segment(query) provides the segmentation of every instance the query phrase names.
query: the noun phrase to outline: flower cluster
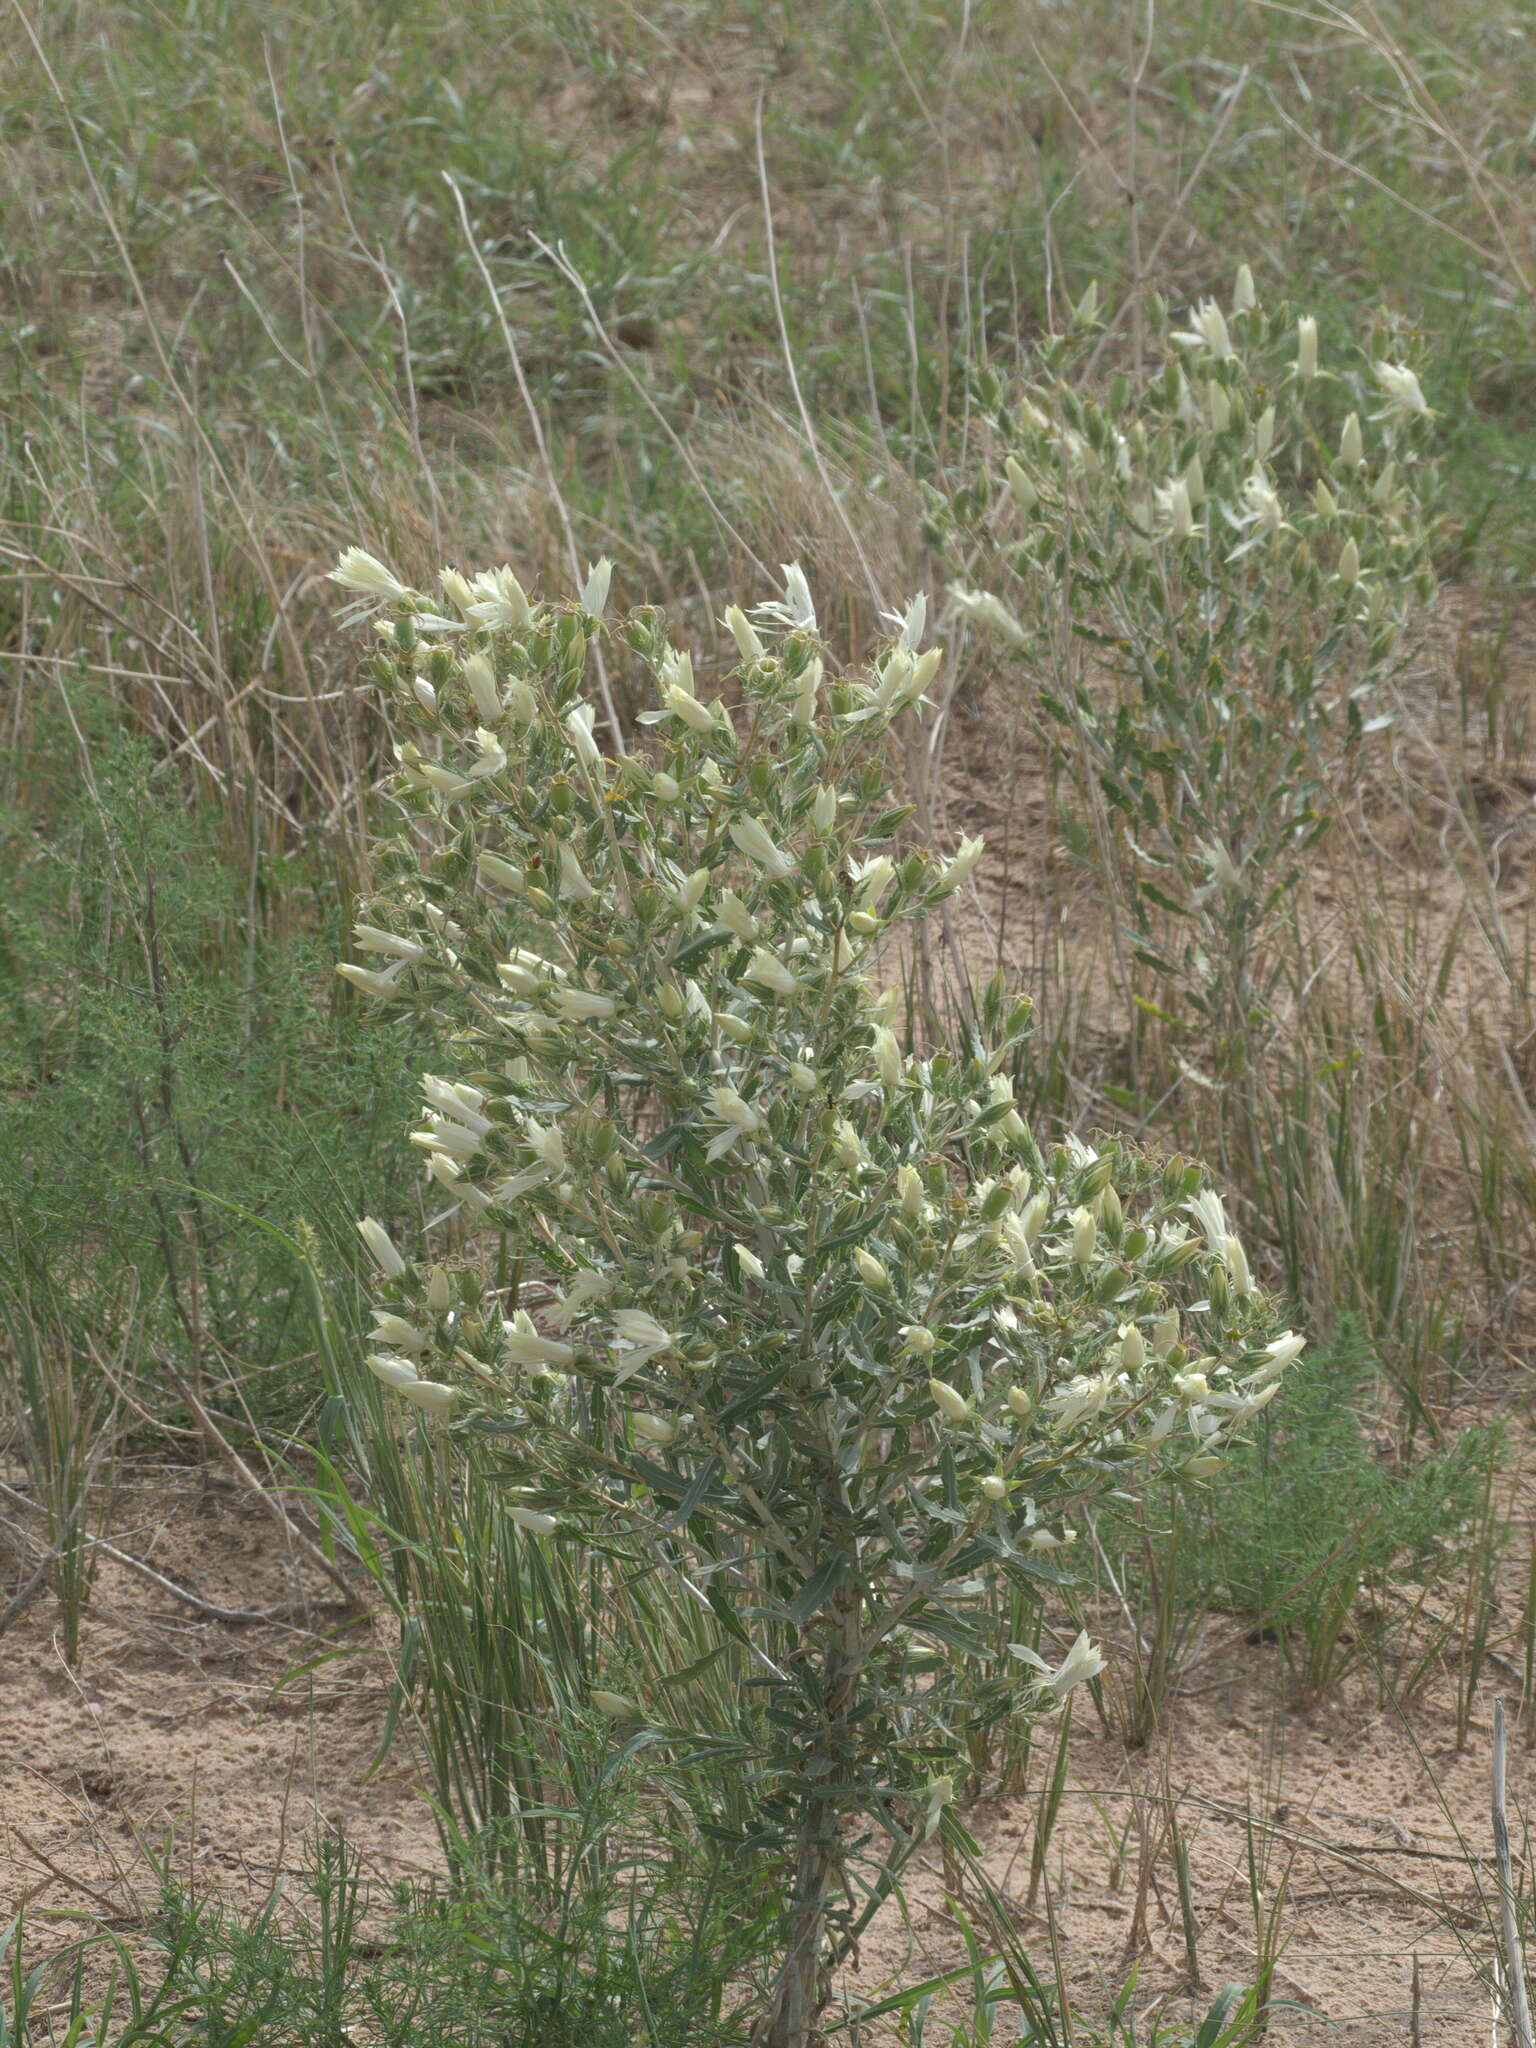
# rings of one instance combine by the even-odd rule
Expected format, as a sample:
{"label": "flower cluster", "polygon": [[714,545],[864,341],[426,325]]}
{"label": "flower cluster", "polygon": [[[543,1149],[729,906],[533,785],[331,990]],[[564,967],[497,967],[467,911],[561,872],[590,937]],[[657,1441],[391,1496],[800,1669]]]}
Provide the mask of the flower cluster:
{"label": "flower cluster", "polygon": [[[1047,344],[1037,376],[1013,392],[991,379],[983,395],[1000,429],[1005,490],[992,500],[1012,582],[1004,595],[961,587],[951,593],[958,610],[1009,645],[1027,647],[1048,631],[1054,599],[1042,576],[1062,576],[1119,640],[1135,641],[1148,585],[1179,579],[1173,601],[1193,647],[1224,603],[1236,600],[1251,616],[1279,603],[1308,608],[1314,646],[1347,627],[1360,641],[1367,674],[1390,657],[1411,595],[1422,605],[1432,597],[1423,442],[1433,416],[1413,367],[1378,355],[1356,370],[1324,367],[1315,317],[1261,306],[1251,272],[1242,266],[1228,312],[1212,297],[1197,302],[1185,328],[1170,332],[1162,365],[1137,388],[1123,377],[1095,392],[1082,372],[1095,340],[1087,329]],[[1355,404],[1337,419],[1336,391]]]}

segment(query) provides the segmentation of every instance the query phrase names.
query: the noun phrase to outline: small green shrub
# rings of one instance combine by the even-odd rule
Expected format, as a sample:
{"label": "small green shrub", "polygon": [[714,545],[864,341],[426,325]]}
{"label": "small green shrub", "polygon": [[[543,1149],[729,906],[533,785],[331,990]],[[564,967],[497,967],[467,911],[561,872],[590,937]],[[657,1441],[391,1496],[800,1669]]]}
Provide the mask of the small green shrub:
{"label": "small green shrub", "polygon": [[342,881],[319,860],[278,861],[227,843],[224,820],[211,805],[188,807],[183,786],[147,745],[81,707],[93,769],[82,770],[67,726],[49,733],[77,772],[54,771],[26,810],[0,817],[0,852],[10,881],[0,911],[0,1163],[0,1192],[17,1238],[72,1309],[65,1320],[120,1366],[144,1412],[159,1420],[187,1420],[174,1377],[198,1387],[238,1431],[250,1422],[290,1427],[313,1401],[313,1372],[290,1370],[307,1350],[308,1332],[290,1258],[260,1222],[290,1223],[376,1189],[413,1064],[408,1022],[359,1033],[351,999],[319,1004],[347,907]]}
{"label": "small green shrub", "polygon": [[[704,1889],[671,1871],[664,1894],[645,1880],[642,1858],[608,1866],[602,1881],[569,1893],[561,1912],[538,1916],[515,1893],[475,1879],[476,1852],[452,1896],[422,1885],[382,1890],[342,1839],[321,1837],[295,1882],[244,1912],[165,1875],[158,1903],[146,1929],[91,1935],[38,1962],[29,1954],[20,1920],[0,1945],[0,2048],[262,2048],[337,2048],[364,2039],[380,2048],[741,2048],[746,2032],[731,2019],[735,1979],[762,1937],[761,1920],[718,1865]],[[487,1871],[500,1861],[485,1842]]]}
{"label": "small green shrub", "polygon": [[[1455,1636],[1442,1607],[1457,1604],[1468,1572],[1490,1534],[1478,1512],[1501,1441],[1497,1430],[1469,1429],[1443,1448],[1403,1463],[1368,1430],[1377,1369],[1372,1348],[1352,1330],[1295,1368],[1283,1409],[1262,1418],[1253,1438],[1232,1453],[1218,1520],[1196,1503],[1151,1501],[1139,1529],[1132,1509],[1123,1506],[1098,1525],[1108,1552],[1120,1552],[1149,1646],[1170,1640],[1186,1651],[1201,1616],[1222,1609],[1242,1617],[1279,1646],[1300,1700],[1314,1703],[1361,1665],[1391,1666],[1397,1681],[1420,1679]],[[1157,1711],[1180,1662],[1175,1650],[1163,1671],[1143,1670]]]}

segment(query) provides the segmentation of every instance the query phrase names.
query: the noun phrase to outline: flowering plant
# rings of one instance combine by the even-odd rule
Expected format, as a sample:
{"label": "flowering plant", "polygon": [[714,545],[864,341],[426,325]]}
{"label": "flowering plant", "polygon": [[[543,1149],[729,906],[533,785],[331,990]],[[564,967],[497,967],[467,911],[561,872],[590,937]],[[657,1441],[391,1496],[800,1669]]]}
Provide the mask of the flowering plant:
{"label": "flowering plant", "polygon": [[[847,1934],[852,1821],[883,1840],[871,1901],[941,1818],[963,1729],[1016,1710],[1022,1692],[1045,1711],[1102,1661],[1084,1637],[1054,1666],[1029,1644],[978,1686],[970,1675],[991,1653],[986,1604],[1002,1581],[1041,1593],[1059,1580],[1075,1506],[1108,1481],[1134,1486],[1154,1458],[1207,1477],[1228,1441],[1271,1397],[1302,1340],[1277,1330],[1218,1201],[1186,1161],[1037,1141],[1013,1103],[1007,1068],[1028,1026],[1028,1006],[989,986],[969,1042],[914,1056],[901,1045],[872,963],[959,886],[981,850],[904,849],[883,743],[897,719],[918,717],[938,660],[916,600],[867,670],[834,677],[800,571],[755,616],[725,615],[737,658],[725,688],[710,696],[654,610],[604,626],[605,564],[575,604],[534,605],[509,571],[443,578],[440,604],[352,550],[335,575],[379,616],[376,672],[404,729],[391,796],[399,825],[345,976],[373,999],[431,1012],[444,1038],[412,1140],[470,1257],[409,1257],[372,1218],[359,1225],[380,1276],[372,1372],[449,1436],[482,1432],[503,1448],[507,1515],[532,1542],[579,1542],[680,1575],[743,1654],[750,1740],[693,1746],[751,1775],[761,1819],[753,1843],[781,1857],[789,1884],[782,1955],[759,2033],[770,2048],[803,2048],[825,1999],[829,1924]],[[620,642],[650,681],[649,754],[603,755],[582,678],[597,636]],[[601,1692],[590,1703],[616,1723],[689,1747],[660,1700]]]}
{"label": "flowering plant", "polygon": [[1173,332],[1157,308],[1154,362],[1134,377],[1093,378],[1101,344],[1088,317],[1042,346],[1032,374],[1014,385],[982,372],[978,397],[995,433],[995,474],[933,507],[933,538],[967,574],[950,592],[956,610],[1004,647],[1042,709],[1054,752],[1081,799],[1067,834],[1099,871],[1165,1012],[1186,1008],[1209,1027],[1216,1080],[1236,1081],[1254,1021],[1264,1019],[1281,969],[1268,942],[1335,810],[1339,775],[1394,714],[1382,688],[1414,611],[1432,602],[1433,415],[1415,369],[1375,348],[1354,364],[1325,362],[1315,319],[1283,305],[1265,308],[1244,265],[1227,308],[1206,297]]}

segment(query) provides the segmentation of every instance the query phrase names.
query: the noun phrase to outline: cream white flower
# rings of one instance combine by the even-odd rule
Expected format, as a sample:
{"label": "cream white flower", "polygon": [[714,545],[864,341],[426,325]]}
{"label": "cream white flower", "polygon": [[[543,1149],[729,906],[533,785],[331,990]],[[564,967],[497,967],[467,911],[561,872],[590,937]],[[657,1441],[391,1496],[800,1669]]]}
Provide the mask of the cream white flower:
{"label": "cream white flower", "polygon": [[630,1411],[629,1422],[633,1434],[643,1442],[662,1447],[672,1444],[677,1435],[676,1423],[646,1411]]}
{"label": "cream white flower", "polygon": [[1417,374],[1409,366],[1378,360],[1371,366],[1385,401],[1383,411],[1375,417],[1396,420],[1431,416],[1431,410],[1425,400]]}
{"label": "cream white flower", "polygon": [[1239,1239],[1230,1233],[1223,1242],[1222,1253],[1234,1293],[1242,1298],[1255,1290],[1245,1252]]}
{"label": "cream white flower", "polygon": [[590,566],[579,599],[580,607],[591,616],[600,619],[604,613],[608,599],[614,563],[606,557]]}
{"label": "cream white flower", "polygon": [[754,951],[743,978],[781,997],[793,996],[800,987],[799,978],[770,948],[758,946]]}
{"label": "cream white flower", "polygon": [[573,708],[562,721],[573,752],[582,765],[589,768],[600,767],[603,758],[593,736],[595,707],[589,703],[583,703]]}
{"label": "cream white flower", "polygon": [[617,1721],[638,1721],[644,1718],[642,1711],[635,1703],[623,1696],[601,1688],[593,1688],[589,1694],[592,1705],[606,1718]]}
{"label": "cream white flower", "polygon": [[407,962],[400,960],[393,966],[382,971],[367,968],[354,963],[338,963],[336,973],[364,993],[377,999],[384,999],[398,994],[397,980]]}
{"label": "cream white flower", "polygon": [[746,1246],[737,1242],[733,1248],[739,1270],[749,1278],[760,1283],[766,1279],[766,1270],[760,1258]]}
{"label": "cream white flower", "polygon": [[1248,1386],[1255,1387],[1276,1378],[1301,1354],[1306,1344],[1306,1337],[1287,1331],[1266,1346],[1267,1362],[1249,1377]]}
{"label": "cream white flower", "polygon": [[353,547],[343,550],[328,578],[344,588],[378,600],[399,603],[411,598],[416,594],[375,557],[360,548]]}
{"label": "cream white flower", "polygon": [[939,889],[946,894],[951,893],[963,884],[978,862],[985,846],[984,838],[978,836],[962,837],[959,847],[940,870],[937,880]]}
{"label": "cream white flower", "polygon": [[413,1379],[400,1385],[397,1390],[409,1403],[423,1412],[434,1415],[445,1415],[454,1405],[458,1397],[456,1389],[443,1383],[424,1379]]}
{"label": "cream white flower", "polygon": [[404,938],[366,923],[356,923],[352,929],[359,948],[372,954],[391,956],[413,965],[426,957],[426,948],[416,941]]}
{"label": "cream white flower", "polygon": [[1059,1667],[1049,1676],[1047,1683],[1058,1698],[1063,1698],[1075,1685],[1098,1676],[1105,1666],[1105,1660],[1100,1650],[1090,1642],[1084,1630],[1078,1636]]}
{"label": "cream white flower", "polygon": [[388,1346],[393,1350],[417,1356],[429,1347],[430,1340],[426,1335],[398,1314],[376,1308],[372,1311],[375,1327],[372,1334],[377,1341]]}
{"label": "cream white flower", "polygon": [[735,642],[741,659],[751,664],[764,658],[765,651],[764,644],[740,608],[734,605],[727,608],[722,621]]}
{"label": "cream white flower", "polygon": [[1187,481],[1181,477],[1155,491],[1154,498],[1164,535],[1178,541],[1190,539],[1196,531],[1194,512]]}
{"label": "cream white flower", "polygon": [[972,590],[956,584],[950,588],[950,598],[962,615],[976,625],[994,633],[1008,644],[1020,648],[1027,646],[1028,636],[1020,622],[998,596],[991,592]]}
{"label": "cream white flower", "polygon": [[463,664],[463,675],[481,723],[489,728],[502,716],[503,708],[492,663],[483,652],[476,651],[465,657]]}
{"label": "cream white flower", "polygon": [[494,630],[521,631],[534,621],[534,610],[511,568],[504,566],[499,569],[478,573],[471,582],[472,601],[466,610],[469,620]]}
{"label": "cream white flower", "polygon": [[531,1118],[525,1122],[523,1133],[524,1142],[531,1148],[549,1174],[558,1175],[565,1170],[566,1156],[561,1132],[555,1124],[544,1125]]}
{"label": "cream white flower", "polygon": [[1098,1230],[1097,1221],[1091,1210],[1085,1207],[1078,1207],[1067,1218],[1071,1232],[1071,1255],[1074,1262],[1080,1265],[1087,1265],[1092,1259],[1096,1249]]}
{"label": "cream white flower", "polygon": [[568,843],[562,843],[559,850],[560,888],[562,895],[577,901],[590,901],[595,899],[597,893],[582,868],[574,852]]}
{"label": "cream white flower", "polygon": [[682,682],[674,681],[663,685],[663,696],[667,709],[696,732],[703,733],[714,730],[716,722],[712,708],[701,702]]}
{"label": "cream white flower", "polygon": [[753,816],[734,819],[728,827],[729,835],[736,846],[746,857],[775,877],[781,878],[794,873],[796,862],[774,840],[763,822]]}
{"label": "cream white flower", "polygon": [[1190,329],[1175,332],[1173,338],[1186,346],[1204,348],[1218,359],[1229,359],[1234,353],[1226,320],[1217,302],[1209,298],[1200,302],[1192,314]]}
{"label": "cream white flower", "polygon": [[466,619],[475,596],[473,585],[461,572],[453,568],[444,568],[439,574],[439,581],[445,597]]}
{"label": "cream white flower", "polygon": [[708,1159],[715,1160],[728,1154],[741,1140],[757,1136],[762,1128],[762,1116],[730,1085],[718,1085],[709,1089],[707,1099],[711,1114],[721,1127],[706,1150]]}
{"label": "cream white flower", "polygon": [[899,1044],[893,1032],[886,1026],[877,1026],[873,1038],[873,1052],[876,1069],[882,1084],[887,1088],[897,1088],[905,1077],[905,1065]]}
{"label": "cream white flower", "polygon": [[1208,1249],[1218,1255],[1222,1253],[1229,1228],[1221,1198],[1214,1190],[1206,1189],[1185,1205],[1205,1234]]}
{"label": "cream white flower", "polygon": [[634,1309],[615,1310],[612,1320],[615,1332],[615,1345],[623,1354],[628,1371],[633,1371],[654,1357],[672,1348],[675,1340],[667,1330],[645,1311]]}
{"label": "cream white flower", "polygon": [[364,1217],[355,1226],[384,1278],[391,1279],[399,1277],[406,1270],[406,1262],[397,1250],[384,1227],[371,1217]]}
{"label": "cream white flower", "polygon": [[970,1404],[960,1392],[951,1385],[936,1378],[929,1378],[928,1389],[934,1404],[946,1422],[958,1425],[970,1420],[972,1413]]}
{"label": "cream white flower", "polygon": [[574,1360],[574,1348],[563,1340],[547,1338],[537,1331],[526,1311],[518,1311],[512,1320],[503,1322],[503,1348],[508,1359],[515,1364],[529,1369],[550,1368],[561,1370],[568,1368]]}
{"label": "cream white flower", "polygon": [[369,1353],[366,1360],[369,1370],[381,1383],[397,1391],[419,1379],[415,1367],[403,1358],[383,1353]]}
{"label": "cream white flower", "polygon": [[1050,1397],[1046,1403],[1059,1427],[1065,1429],[1098,1416],[1104,1408],[1114,1387],[1116,1377],[1111,1372],[1092,1377],[1078,1376]]}
{"label": "cream white flower", "polygon": [[546,1537],[555,1533],[559,1525],[555,1517],[545,1512],[515,1504],[505,1504],[503,1511],[511,1522],[532,1534]]}
{"label": "cream white flower", "polygon": [[483,851],[477,858],[477,871],[483,881],[520,893],[526,888],[526,872],[500,855]]}
{"label": "cream white flower", "polygon": [[861,1245],[855,1249],[853,1256],[855,1267],[865,1284],[876,1292],[887,1292],[891,1284],[889,1272],[882,1262]]}
{"label": "cream white flower", "polygon": [[1298,320],[1297,333],[1297,355],[1294,367],[1296,376],[1303,381],[1311,380],[1319,373],[1318,322],[1313,316],[1304,316]]}
{"label": "cream white flower", "polygon": [[614,998],[600,993],[572,988],[557,988],[550,994],[550,1004],[557,1014],[568,1021],[598,1021],[613,1018],[617,1006]]}

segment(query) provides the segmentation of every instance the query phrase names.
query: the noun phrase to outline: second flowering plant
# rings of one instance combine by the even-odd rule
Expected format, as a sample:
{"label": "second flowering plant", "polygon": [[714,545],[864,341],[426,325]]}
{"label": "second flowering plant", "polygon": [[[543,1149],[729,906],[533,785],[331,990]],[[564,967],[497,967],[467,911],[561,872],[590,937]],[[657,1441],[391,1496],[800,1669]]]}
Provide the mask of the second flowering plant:
{"label": "second flowering plant", "polygon": [[[915,601],[867,670],[833,676],[800,571],[753,616],[726,614],[735,661],[712,695],[654,610],[605,627],[602,566],[575,604],[535,606],[506,569],[419,594],[354,550],[336,574],[378,616],[376,670],[403,734],[391,794],[398,822],[346,976],[372,998],[430,1012],[443,1046],[413,1133],[439,1211],[436,1253],[398,1246],[373,1218],[360,1225],[380,1275],[372,1371],[449,1438],[492,1440],[503,1462],[506,1513],[530,1542],[587,1544],[595,1557],[672,1573],[713,1612],[745,1693],[741,1743],[694,1746],[749,1776],[759,1820],[747,1847],[780,1860],[786,1900],[780,1957],[755,2036],[770,2048],[801,2048],[814,2038],[836,1940],[859,1915],[850,1872],[862,1854],[868,1900],[939,1822],[964,1732],[1031,1697],[1042,1712],[1100,1665],[1086,1638],[1054,1662],[1031,1643],[989,1666],[992,1602],[1008,1580],[1042,1594],[1061,1577],[1079,1504],[1107,1483],[1135,1488],[1153,1461],[1174,1461],[1197,1481],[1219,1472],[1224,1444],[1270,1399],[1301,1340],[1279,1331],[1218,1201],[1187,1162],[1035,1140],[1005,1078],[1029,1010],[994,984],[968,1042],[911,1055],[870,967],[963,882],[980,845],[945,857],[907,845],[887,769],[887,732],[921,711],[938,659]],[[648,752],[611,759],[599,749],[584,673],[599,635],[649,679]],[[597,1713],[689,1751],[666,1700],[602,1691]]]}

